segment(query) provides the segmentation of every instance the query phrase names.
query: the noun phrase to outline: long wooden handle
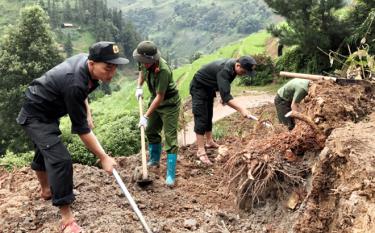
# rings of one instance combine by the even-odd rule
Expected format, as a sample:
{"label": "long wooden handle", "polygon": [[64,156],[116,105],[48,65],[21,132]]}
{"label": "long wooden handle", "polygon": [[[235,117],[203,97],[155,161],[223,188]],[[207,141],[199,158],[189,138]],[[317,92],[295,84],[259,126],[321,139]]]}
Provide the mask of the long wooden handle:
{"label": "long wooden handle", "polygon": [[301,73],[297,73],[281,71],[280,74],[280,76],[282,76],[294,78],[298,78],[311,80],[316,81],[325,80],[329,80],[336,81],[337,78],[335,77],[327,76],[317,75],[305,74]]}
{"label": "long wooden handle", "polygon": [[[141,145],[142,163],[142,176],[143,180],[149,179],[148,178],[147,165],[146,154],[145,137],[145,131],[144,126],[141,126]],[[139,108],[140,118],[143,117],[143,99],[141,96],[139,99]]]}

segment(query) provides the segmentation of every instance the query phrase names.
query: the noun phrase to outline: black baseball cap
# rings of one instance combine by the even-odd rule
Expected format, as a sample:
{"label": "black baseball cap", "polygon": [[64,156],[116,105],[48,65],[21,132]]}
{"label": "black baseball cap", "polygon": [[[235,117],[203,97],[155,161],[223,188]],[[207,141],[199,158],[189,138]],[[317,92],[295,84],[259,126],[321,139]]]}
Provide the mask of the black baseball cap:
{"label": "black baseball cap", "polygon": [[238,60],[238,61],[243,69],[244,68],[247,72],[246,73],[247,76],[255,76],[256,73],[254,69],[253,71],[253,66],[257,64],[255,60],[255,59],[250,56],[241,56]]}
{"label": "black baseball cap", "polygon": [[119,65],[121,65],[129,63],[129,60],[125,58],[120,57],[119,53],[120,51],[118,46],[114,42],[100,41],[101,42],[94,43],[89,49],[89,54],[88,59],[97,62],[102,62],[114,64]]}

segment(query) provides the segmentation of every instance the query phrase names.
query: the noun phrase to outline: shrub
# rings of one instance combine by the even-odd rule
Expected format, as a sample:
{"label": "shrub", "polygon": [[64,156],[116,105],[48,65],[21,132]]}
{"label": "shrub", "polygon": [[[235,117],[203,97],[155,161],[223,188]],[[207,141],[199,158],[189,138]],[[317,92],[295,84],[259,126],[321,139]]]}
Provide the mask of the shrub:
{"label": "shrub", "polygon": [[30,164],[34,156],[34,152],[32,151],[27,152],[23,153],[18,153],[16,154],[8,150],[7,150],[4,156],[0,158],[0,166],[4,166],[7,170],[10,170],[14,168],[24,167]]}
{"label": "shrub", "polygon": [[270,56],[267,56],[263,54],[259,54],[261,55],[257,55],[253,56],[254,58],[257,62],[256,75],[253,77],[246,76],[241,78],[239,82],[240,85],[251,86],[249,85],[261,86],[269,84],[273,82],[273,78],[275,71],[275,67]]}
{"label": "shrub", "polygon": [[333,70],[333,68],[330,68],[327,58],[323,55],[316,53],[317,54],[304,55],[302,49],[298,47],[294,47],[289,50],[281,57],[280,57],[276,63],[276,72],[283,71],[293,72],[306,73],[320,73],[325,70],[326,71]]}
{"label": "shrub", "polygon": [[278,59],[276,63],[276,69],[278,72],[281,71],[297,72],[303,67],[306,65],[304,61],[305,60],[304,56],[302,52],[298,47],[295,47],[285,52],[283,56]]}
{"label": "shrub", "polygon": [[[123,112],[115,116],[104,114],[94,116],[95,122],[101,122],[101,124],[96,126],[94,130],[95,134],[106,152],[110,152],[114,156],[121,156],[130,155],[138,152],[140,148],[140,131],[137,126],[138,120],[137,112]],[[63,141],[65,142],[74,162],[89,165],[94,165],[97,159],[95,155],[88,151],[77,135],[73,135],[67,132],[68,124],[67,126],[68,120],[64,118],[63,127]]]}
{"label": "shrub", "polygon": [[137,127],[139,115],[138,117],[135,113],[132,114],[122,115],[115,120],[110,122],[106,125],[106,129],[99,136],[103,145],[109,151],[115,156],[119,156],[130,155],[138,152],[140,148],[140,129]]}

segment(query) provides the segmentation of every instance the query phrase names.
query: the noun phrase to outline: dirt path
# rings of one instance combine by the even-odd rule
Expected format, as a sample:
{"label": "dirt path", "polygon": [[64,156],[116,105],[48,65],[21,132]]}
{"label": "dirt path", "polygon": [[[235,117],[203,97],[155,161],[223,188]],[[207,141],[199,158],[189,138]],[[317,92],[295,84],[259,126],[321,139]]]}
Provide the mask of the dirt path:
{"label": "dirt path", "polygon": [[[241,105],[247,108],[254,108],[262,106],[273,102],[274,96],[263,92],[252,91],[247,93],[249,95],[240,96],[235,98]],[[194,131],[194,122],[192,121],[187,124],[186,131],[179,131],[178,139],[179,145],[189,145],[194,143],[196,138]],[[213,122],[217,121],[236,112],[237,111],[228,106],[224,106],[216,101],[214,108]]]}

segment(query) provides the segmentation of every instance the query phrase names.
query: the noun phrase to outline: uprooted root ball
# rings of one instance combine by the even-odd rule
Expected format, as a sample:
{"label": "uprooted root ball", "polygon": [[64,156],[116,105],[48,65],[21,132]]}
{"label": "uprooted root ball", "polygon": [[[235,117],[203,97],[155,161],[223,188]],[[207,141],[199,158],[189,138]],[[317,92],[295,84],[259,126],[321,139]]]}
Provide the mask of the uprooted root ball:
{"label": "uprooted root ball", "polygon": [[298,155],[302,155],[307,151],[319,152],[324,146],[326,138],[333,129],[348,120],[357,121],[365,117],[368,113],[372,111],[371,102],[373,99],[374,87],[369,84],[340,86],[332,82],[321,82],[315,83],[309,88],[309,93],[301,105],[302,112],[293,112],[292,116],[296,121],[296,126],[291,132],[285,131],[280,133],[268,135],[267,138],[259,138],[260,134],[256,132],[251,133],[258,136],[256,139],[251,136],[246,147],[240,152],[230,157],[226,164],[225,168],[227,175],[229,190],[233,192],[237,198],[236,202],[240,208],[245,209],[250,208],[266,198],[300,185],[304,183],[306,177],[310,172],[310,168],[303,160],[299,159]]}

